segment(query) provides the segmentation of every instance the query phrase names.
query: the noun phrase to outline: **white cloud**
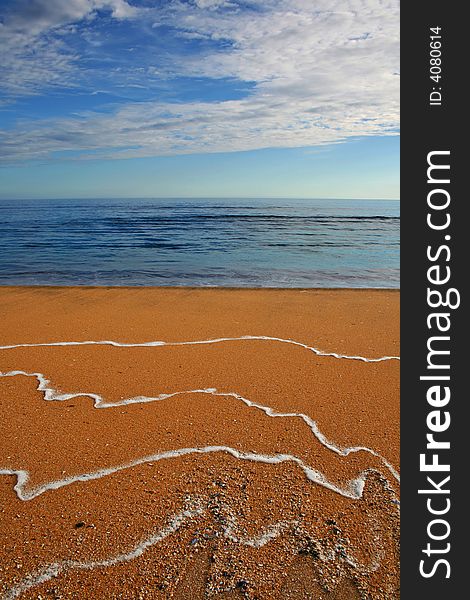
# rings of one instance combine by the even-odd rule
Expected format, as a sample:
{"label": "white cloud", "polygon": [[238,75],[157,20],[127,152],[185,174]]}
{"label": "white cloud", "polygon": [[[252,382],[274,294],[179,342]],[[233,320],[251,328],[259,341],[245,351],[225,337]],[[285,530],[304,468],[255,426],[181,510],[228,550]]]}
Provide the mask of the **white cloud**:
{"label": "white cloud", "polygon": [[[207,51],[203,58],[174,55],[172,63],[172,75],[207,77],[215,79],[229,78],[252,83],[253,89],[245,99],[220,102],[190,102],[175,104],[153,101],[131,104],[115,109],[111,115],[87,113],[79,117],[19,125],[13,134],[3,134],[5,158],[46,157],[57,151],[71,150],[80,152],[83,157],[92,156],[120,157],[245,150],[268,147],[310,146],[340,141],[352,136],[384,135],[396,132],[399,122],[399,30],[399,9],[397,0],[293,0],[287,1],[261,0],[244,3],[243,11],[233,2],[199,0],[193,5],[176,1],[169,3],[165,9],[141,14],[150,29],[153,21],[176,28],[179,34],[194,39],[225,40],[223,47]],[[50,71],[61,80],[72,59],[57,46],[49,57]],[[89,16],[97,5],[117,8],[127,3],[72,0],[76,11]],[[162,73],[161,64],[149,64],[146,72]],[[58,56],[62,57],[63,65],[57,64]],[[30,78],[38,76],[33,68]]]}
{"label": "white cloud", "polygon": [[6,26],[11,29],[36,34],[54,27],[58,27],[68,23],[77,22],[84,18],[89,17],[97,10],[108,9],[113,17],[118,19],[129,18],[136,15],[138,10],[123,0],[16,0],[12,9],[7,13]]}
{"label": "white cloud", "polygon": [[203,9],[210,9],[212,10],[221,8],[237,6],[228,0],[195,0],[195,4],[198,8]]}
{"label": "white cloud", "polygon": [[116,19],[125,19],[137,16],[138,10],[122,0],[17,0],[11,9],[5,13],[3,25],[0,29],[0,46],[2,57],[0,68],[0,77],[3,89],[12,96],[34,94],[51,86],[73,86],[79,57],[76,53],[69,49],[61,38],[61,34],[70,30],[70,24],[87,19],[94,20],[97,10],[104,9],[109,10],[112,17]]}

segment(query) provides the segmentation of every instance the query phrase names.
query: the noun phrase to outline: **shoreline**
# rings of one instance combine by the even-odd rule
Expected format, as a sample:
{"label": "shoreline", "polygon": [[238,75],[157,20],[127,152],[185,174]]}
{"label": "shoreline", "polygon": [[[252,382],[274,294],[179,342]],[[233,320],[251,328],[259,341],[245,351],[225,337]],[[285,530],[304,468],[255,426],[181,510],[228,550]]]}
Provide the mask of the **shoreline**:
{"label": "shoreline", "polygon": [[396,292],[400,293],[401,287],[392,288],[380,287],[268,287],[218,286],[176,285],[172,286],[144,285],[58,285],[54,284],[22,285],[0,284],[0,290],[5,289],[30,289],[35,290],[43,288],[50,289],[74,289],[78,290],[89,289],[93,290],[100,289],[124,289],[133,290],[137,289],[164,290],[178,290],[182,289],[195,290],[210,290],[251,291],[300,291],[304,292],[309,291],[325,291],[330,292],[339,291],[361,291],[368,292],[373,291]]}

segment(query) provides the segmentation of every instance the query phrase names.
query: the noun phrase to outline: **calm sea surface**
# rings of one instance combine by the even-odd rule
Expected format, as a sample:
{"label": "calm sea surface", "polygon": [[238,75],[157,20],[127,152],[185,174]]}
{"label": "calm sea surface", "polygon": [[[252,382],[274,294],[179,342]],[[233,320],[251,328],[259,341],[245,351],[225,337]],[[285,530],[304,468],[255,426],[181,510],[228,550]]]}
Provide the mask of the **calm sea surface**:
{"label": "calm sea surface", "polygon": [[161,199],[95,200],[0,200],[0,285],[170,285],[258,287],[399,287],[399,202],[364,200],[302,200],[256,199],[250,200]]}

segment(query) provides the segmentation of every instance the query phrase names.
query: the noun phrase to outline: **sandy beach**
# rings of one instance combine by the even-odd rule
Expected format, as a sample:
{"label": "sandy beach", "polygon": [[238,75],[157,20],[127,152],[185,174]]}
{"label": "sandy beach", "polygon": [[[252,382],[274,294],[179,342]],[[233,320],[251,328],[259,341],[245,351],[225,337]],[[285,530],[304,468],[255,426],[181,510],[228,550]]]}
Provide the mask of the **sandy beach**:
{"label": "sandy beach", "polygon": [[382,290],[308,290],[181,288],[4,287],[0,289],[0,395],[2,422],[0,461],[0,593],[3,598],[177,598],[244,598],[255,599],[396,600],[399,590],[399,291]]}

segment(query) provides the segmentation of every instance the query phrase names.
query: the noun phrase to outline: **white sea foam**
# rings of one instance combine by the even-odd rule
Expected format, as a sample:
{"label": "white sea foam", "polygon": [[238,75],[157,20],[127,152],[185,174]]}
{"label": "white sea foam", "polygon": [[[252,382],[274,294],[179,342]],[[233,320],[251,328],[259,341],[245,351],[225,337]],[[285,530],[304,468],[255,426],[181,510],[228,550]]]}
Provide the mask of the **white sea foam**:
{"label": "white sea foam", "polygon": [[249,536],[240,532],[240,528],[236,518],[232,511],[227,508],[228,515],[227,522],[224,528],[224,535],[233,542],[255,548],[260,548],[279,536],[284,531],[289,527],[293,525],[298,525],[298,521],[294,520],[288,521],[282,521],[272,524],[265,528],[262,532],[255,536]]}
{"label": "white sea foam", "polygon": [[239,460],[255,462],[272,465],[287,462],[292,462],[300,467],[309,481],[313,482],[345,497],[358,500],[362,495],[366,477],[370,470],[362,472],[357,478],[350,481],[343,487],[333,484],[320,472],[307,465],[299,458],[290,454],[278,454],[272,455],[253,452],[244,452],[228,446],[215,445],[213,446],[189,447],[166,451],[138,458],[132,461],[118,465],[47,482],[28,490],[29,474],[28,470],[5,468],[0,468],[0,475],[15,475],[17,479],[14,489],[19,499],[26,501],[34,498],[49,490],[55,490],[79,482],[85,482],[98,479],[142,464],[186,456],[192,454],[227,453]]}
{"label": "white sea foam", "polygon": [[50,385],[50,381],[43,374],[35,372],[31,373],[17,370],[7,372],[0,372],[0,377],[26,376],[35,378],[38,382],[37,389],[44,393],[44,399],[48,401],[64,401],[83,396],[93,399],[95,408],[110,408],[139,403],[146,403],[164,400],[184,394],[208,394],[220,397],[227,397],[234,398],[244,403],[246,406],[260,410],[270,417],[277,418],[299,418],[303,420],[320,443],[330,450],[342,456],[347,456],[352,453],[361,452],[369,453],[381,460],[397,481],[401,480],[399,474],[386,459],[374,450],[364,446],[341,447],[328,440],[319,429],[317,423],[307,415],[302,413],[290,412],[283,413],[276,411],[272,408],[252,401],[235,392],[219,392],[214,388],[197,389],[180,391],[169,393],[163,393],[153,397],[141,396],[132,397],[115,402],[106,402],[101,395],[88,392],[60,393]]}
{"label": "white sea foam", "polygon": [[[362,495],[368,471],[364,471],[359,477],[349,482],[345,487],[341,488],[331,483],[319,472],[306,465],[297,457],[288,454],[266,455],[250,452],[245,453],[226,446],[207,446],[198,448],[182,448],[177,450],[164,452],[145,457],[117,466],[49,482],[27,491],[25,489],[29,480],[29,474],[27,470],[0,469],[0,475],[16,476],[17,480],[14,489],[21,500],[30,500],[49,490],[58,489],[73,483],[91,481],[141,464],[193,454],[206,454],[216,452],[225,452],[238,459],[268,464],[278,464],[286,462],[292,462],[301,468],[308,480],[351,499],[359,499]],[[140,542],[129,552],[99,561],[84,562],[67,560],[51,564],[40,571],[29,575],[5,594],[2,600],[13,600],[29,589],[71,570],[88,570],[104,567],[108,567],[132,560],[142,555],[146,550],[177,530],[187,519],[204,513],[200,506],[190,510],[186,510],[172,518],[168,526]],[[289,522],[282,521],[271,525],[258,535],[250,537],[237,532],[237,523],[234,515],[229,515],[228,521],[223,530],[224,535],[233,542],[259,548],[278,536],[295,521]]]}
{"label": "white sea foam", "polygon": [[[16,476],[15,492],[20,500],[30,500],[49,490],[58,489],[74,483],[90,481],[146,463],[194,454],[206,454],[216,452],[225,452],[237,459],[268,464],[291,462],[301,468],[308,480],[343,496],[353,499],[361,499],[367,475],[372,469],[365,471],[342,487],[333,484],[320,472],[307,465],[299,458],[290,454],[265,455],[254,452],[243,452],[227,446],[206,446],[185,448],[163,452],[140,458],[120,465],[48,482],[28,490],[29,474],[27,470],[0,468],[0,475]],[[270,407],[253,402],[234,392],[219,392],[213,388],[197,389],[161,394],[155,397],[139,396],[125,399],[118,402],[107,402],[98,394],[86,392],[62,393],[50,386],[50,382],[43,373],[16,370],[0,373],[1,377],[25,376],[37,378],[37,389],[43,392],[45,400],[62,401],[82,396],[91,397],[96,408],[110,408],[135,403],[159,401],[183,394],[204,393],[222,397],[232,397],[253,408],[261,410],[269,417],[302,419],[320,443],[332,451],[343,456],[360,451],[368,452],[381,459],[398,481],[400,477],[390,463],[372,449],[365,447],[342,448],[327,439],[320,431],[315,421],[303,413],[279,413]],[[203,509],[199,507],[186,510],[172,518],[167,526],[141,542],[129,552],[98,561],[85,562],[68,560],[51,564],[38,572],[27,576],[23,581],[6,592],[3,600],[11,600],[18,597],[24,592],[65,572],[77,569],[87,570],[112,566],[135,559],[148,549],[179,529],[186,520],[202,514]],[[152,347],[209,344],[247,340],[270,341],[291,344],[313,352],[317,356],[354,360],[371,363],[392,360],[400,360],[398,356],[388,356],[370,358],[326,352],[294,340],[265,336],[243,336],[235,338],[219,338],[203,340],[176,342],[153,341],[140,343],[126,343],[107,340],[97,341],[79,341],[8,345],[0,346],[0,350],[45,346],[64,346],[107,345],[124,348],[137,347]],[[258,548],[279,535],[290,524],[285,522],[274,523],[256,537],[249,537],[236,532],[236,520],[232,515],[223,531],[225,536],[235,542]]]}
{"label": "white sea foam", "polygon": [[[108,403],[98,394],[87,392],[61,393],[49,386],[50,382],[43,373],[30,373],[18,370],[0,373],[0,377],[20,375],[33,376],[38,380],[38,390],[44,392],[45,400],[63,401],[82,396],[91,397],[95,402],[95,408],[109,408],[125,404],[142,403],[164,400],[178,395],[192,393],[209,393],[220,396],[231,396],[240,400],[247,405],[261,410],[271,417],[297,417],[302,419],[310,428],[315,436],[324,446],[337,453],[346,456],[351,453],[365,451],[379,458],[396,479],[399,480],[399,475],[392,465],[378,453],[371,449],[364,446],[359,446],[342,448],[327,439],[320,431],[315,421],[303,413],[278,413],[269,407],[255,403],[234,392],[220,393],[215,388],[210,388],[163,393],[153,397],[139,396],[128,398],[116,403]],[[294,340],[267,336],[243,336],[236,338],[218,338],[202,340],[174,342],[156,341],[137,343],[118,342],[109,340],[95,341],[78,341],[48,342],[33,344],[21,344],[0,346],[0,350],[28,347],[53,346],[110,345],[116,347],[152,347],[209,344],[244,340],[273,341],[291,344],[309,350],[320,356],[341,359],[357,360],[365,362],[380,362],[390,360],[400,360],[399,356],[386,356],[375,358],[370,358],[324,352],[316,348]]]}
{"label": "white sea foam", "polygon": [[143,347],[151,347],[174,346],[210,344],[248,340],[255,341],[271,341],[294,345],[308,350],[319,356],[353,360],[371,363],[392,360],[400,360],[399,356],[385,356],[373,358],[369,358],[361,356],[340,354],[332,352],[326,352],[319,349],[294,340],[268,336],[259,336],[247,335],[238,337],[225,337],[201,340],[168,342],[166,341],[152,341],[136,343],[130,343],[108,340],[90,341],[92,340],[80,341],[68,341],[16,344],[0,346],[0,350],[5,350],[18,348],[66,346],[107,345],[124,348]]}
{"label": "white sea foam", "polygon": [[[187,522],[195,518],[203,516],[207,509],[199,499],[191,499],[187,502],[188,507],[171,518],[166,526],[142,540],[129,551],[100,560],[87,561],[65,560],[50,564],[40,570],[30,574],[10,589],[2,596],[2,600],[14,600],[30,589],[59,576],[74,570],[92,570],[100,568],[107,568],[131,561],[141,556],[150,548],[176,532]],[[233,512],[227,506],[228,516],[227,521],[221,528],[222,534],[234,543],[255,548],[260,548],[279,536],[290,527],[299,525],[298,520],[280,521],[269,525],[256,535],[252,536],[241,533],[240,526]],[[348,564],[363,573],[369,573],[379,568],[384,552],[380,549],[368,567],[360,564],[347,554],[343,547],[337,546],[330,556],[321,553],[322,560],[335,560],[338,555]]]}
{"label": "white sea foam", "polygon": [[3,596],[3,600],[13,600],[18,597],[29,589],[39,585],[72,570],[91,570],[99,568],[116,566],[120,563],[127,562],[135,559],[142,555],[150,547],[155,545],[170,535],[174,533],[188,520],[202,514],[204,510],[200,507],[188,509],[176,515],[169,521],[168,525],[140,542],[133,548],[129,552],[113,556],[106,559],[93,561],[82,561],[66,560],[50,564],[39,571],[29,575],[18,584],[7,591]]}

